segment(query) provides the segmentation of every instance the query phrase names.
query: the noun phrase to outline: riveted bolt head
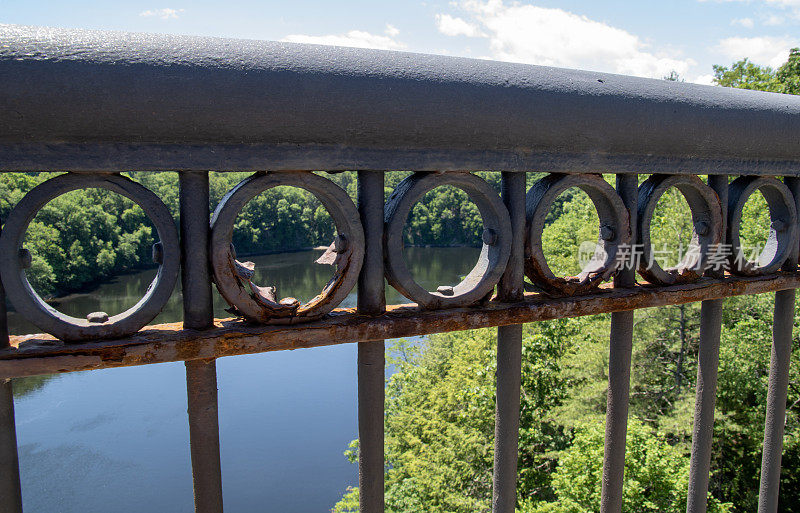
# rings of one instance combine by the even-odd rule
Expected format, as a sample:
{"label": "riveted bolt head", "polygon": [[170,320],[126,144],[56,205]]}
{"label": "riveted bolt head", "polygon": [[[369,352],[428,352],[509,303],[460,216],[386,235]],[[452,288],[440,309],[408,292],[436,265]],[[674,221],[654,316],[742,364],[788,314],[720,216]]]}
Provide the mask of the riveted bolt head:
{"label": "riveted bolt head", "polygon": [[103,323],[109,320],[109,315],[105,312],[91,312],[86,317],[87,321],[91,323]]}
{"label": "riveted bolt head", "polygon": [[32,256],[30,252],[25,248],[20,248],[18,254],[19,261],[20,265],[23,269],[27,269],[31,267],[32,263]]}
{"label": "riveted bolt head", "polygon": [[704,221],[698,221],[694,226],[695,232],[700,236],[705,236],[709,234],[710,229],[708,224]]}
{"label": "riveted bolt head", "polygon": [[787,224],[783,219],[776,219],[771,223],[771,227],[774,231],[778,232],[782,232],[786,230],[788,226],[788,222]]}
{"label": "riveted bolt head", "polygon": [[334,251],[337,253],[343,253],[347,251],[348,245],[348,241],[345,236],[340,234],[335,237],[334,242]]}
{"label": "riveted bolt head", "polygon": [[484,244],[491,246],[495,245],[497,242],[497,235],[495,231],[491,229],[484,229],[482,236],[482,240]]}
{"label": "riveted bolt head", "polygon": [[612,226],[605,225],[600,226],[600,235],[603,240],[608,241],[612,241],[615,236],[615,231]]}
{"label": "riveted bolt head", "polygon": [[454,290],[452,286],[440,286],[437,288],[437,292],[445,296],[453,296],[454,294]]}
{"label": "riveted bolt head", "polygon": [[155,242],[152,247],[152,261],[155,263],[160,265],[163,264],[163,246],[161,242]]}

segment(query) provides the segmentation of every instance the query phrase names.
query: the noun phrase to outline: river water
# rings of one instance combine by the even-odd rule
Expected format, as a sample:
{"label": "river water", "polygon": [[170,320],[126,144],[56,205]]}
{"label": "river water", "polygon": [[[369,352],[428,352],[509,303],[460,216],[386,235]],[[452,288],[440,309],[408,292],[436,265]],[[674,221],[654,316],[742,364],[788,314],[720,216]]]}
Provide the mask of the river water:
{"label": "river water", "polygon": [[[184,367],[182,362],[28,378],[15,381],[16,417],[24,508],[28,512],[89,513],[189,512],[193,510]],[[357,468],[342,455],[349,442],[357,436],[356,345],[333,346],[218,359],[219,411],[224,502],[226,513],[266,511],[289,512],[328,512],[348,486],[357,485]],[[315,296],[331,276],[331,267],[311,264],[320,251],[305,251],[254,257],[259,285],[276,285],[280,296],[290,295],[305,301]],[[118,277],[88,292],[61,298],[54,306],[68,314],[82,317],[93,311],[105,311],[112,315],[133,305],[142,295],[155,273],[154,269]],[[480,251],[475,248],[406,248],[405,257],[417,281],[431,291],[439,285],[454,285],[472,266]],[[181,297],[179,288],[154,323],[181,320]],[[11,311],[8,322],[13,335],[39,331]],[[387,303],[408,302],[393,289],[387,286]],[[227,317],[224,301],[215,297],[216,317]],[[356,306],[355,292],[342,306]]]}

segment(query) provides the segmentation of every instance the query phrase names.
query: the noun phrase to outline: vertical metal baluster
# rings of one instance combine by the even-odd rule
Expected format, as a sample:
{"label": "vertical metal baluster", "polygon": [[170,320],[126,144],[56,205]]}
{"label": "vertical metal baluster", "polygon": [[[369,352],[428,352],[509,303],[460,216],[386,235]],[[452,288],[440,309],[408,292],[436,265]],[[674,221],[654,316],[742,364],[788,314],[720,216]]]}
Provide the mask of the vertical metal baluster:
{"label": "vertical metal baluster", "polygon": [[[223,508],[219,433],[216,364],[214,359],[185,361],[187,388],[188,411],[195,508],[196,513],[221,513]],[[209,185],[207,172],[180,172],[180,214],[184,329],[207,329],[213,327],[213,304],[208,259],[209,207]]]}
{"label": "vertical metal baluster", "polygon": [[[384,340],[358,343],[358,401],[360,513],[378,513],[384,511],[384,447],[385,347]],[[384,173],[375,171],[358,171],[358,204],[361,221],[365,232],[365,257],[358,283],[357,309],[359,313],[367,315],[379,315],[385,311],[384,269],[383,264],[383,245]]]}
{"label": "vertical metal baluster", "polygon": [[[609,373],[603,471],[601,501],[601,513],[619,513],[622,508],[622,499],[629,399],[630,371],[632,346],[634,311],[612,312],[610,336]],[[617,189],[630,214],[631,238],[631,248],[635,247],[637,236],[637,208],[638,186],[636,174],[617,174]],[[635,285],[635,269],[630,264],[618,273],[614,281],[614,287],[629,287]]]}
{"label": "vertical metal baluster", "polygon": [[210,271],[208,261],[208,241],[210,214],[209,208],[209,180],[207,172],[193,172],[180,172],[180,232],[181,240],[182,276],[184,327],[190,329],[208,329],[213,327],[213,306]]}
{"label": "vertical metal baluster", "polygon": [[[0,378],[0,513],[22,513],[22,503],[19,468],[12,384],[11,379]],[[0,283],[0,348],[8,347],[9,343],[5,295],[2,283]]]}
{"label": "vertical metal baluster", "polygon": [[[775,292],[775,299],[773,325],[773,340],[771,352],[769,383],[768,389],[758,511],[760,513],[772,513],[778,510],[782,451],[788,389],[793,324],[795,311],[795,289]],[[796,206],[800,209],[800,178],[785,177],[785,182],[794,196]],[[797,272],[798,247],[796,247],[784,266],[783,270]]]}
{"label": "vertical metal baluster", "polygon": [[[723,299],[705,301],[701,302],[700,325],[700,335],[696,390],[696,400],[694,416],[689,481],[687,500],[687,513],[704,513],[707,508],[707,501],[713,433],[722,315]],[[728,187],[728,175],[710,175],[708,181],[719,197],[722,208],[722,245],[726,242],[725,238],[727,219]],[[707,274],[714,277],[724,277],[724,270],[709,270]]]}
{"label": "vertical metal baluster", "polygon": [[[493,487],[493,513],[514,513],[516,505],[516,490],[520,412],[521,374],[522,325],[498,326],[497,339],[496,405]],[[498,286],[498,300],[506,302],[521,301],[524,297],[524,249],[526,214],[526,172],[503,172],[501,181],[502,197],[511,217],[512,233],[512,249],[508,264]]]}

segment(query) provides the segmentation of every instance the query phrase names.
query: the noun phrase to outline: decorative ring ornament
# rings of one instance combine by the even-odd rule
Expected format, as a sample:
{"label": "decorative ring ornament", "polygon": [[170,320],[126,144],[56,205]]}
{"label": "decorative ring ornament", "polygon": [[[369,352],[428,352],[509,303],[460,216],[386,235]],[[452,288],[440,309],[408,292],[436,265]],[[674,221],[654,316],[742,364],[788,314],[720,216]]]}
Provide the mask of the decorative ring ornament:
{"label": "decorative ring ornament", "polygon": [[[292,324],[318,318],[330,312],[346,298],[357,282],[363,261],[365,243],[363,230],[358,211],[347,193],[330,180],[309,172],[259,172],[243,180],[224,196],[212,216],[210,244],[211,260],[215,283],[221,295],[238,313],[255,322],[277,324]],[[334,265],[336,269],[332,278],[319,294],[305,305],[294,298],[278,299],[275,287],[260,287],[251,281],[254,275],[254,265],[250,262],[238,262],[232,243],[232,239],[235,220],[244,206],[258,194],[277,186],[290,186],[304,189],[316,196],[332,217],[338,234],[328,251],[316,262]]]}
{"label": "decorative ring ornament", "polygon": [[[385,230],[384,248],[385,272],[389,284],[422,308],[433,309],[469,306],[489,296],[502,276],[511,252],[511,225],[508,212],[496,191],[484,180],[473,174],[461,172],[438,173],[432,172],[417,172],[406,178],[398,185],[386,203],[384,212]],[[462,281],[453,287],[440,287],[436,292],[429,292],[415,282],[403,256],[403,230],[409,214],[416,203],[429,191],[438,186],[454,186],[465,192],[478,208],[482,218],[484,227],[482,249],[476,265]]]}
{"label": "decorative ring ornament", "polygon": [[[26,194],[10,213],[0,236],[0,271],[7,296],[20,314],[44,331],[64,341],[71,342],[91,339],[116,338],[133,334],[152,320],[163,308],[170,297],[177,280],[180,262],[180,252],[177,229],[169,210],[155,194],[134,181],[117,174],[74,174],[70,173],[57,176],[42,183]],[[29,265],[30,255],[23,247],[25,234],[31,221],[39,210],[51,200],[67,192],[90,188],[102,188],[126,197],[140,206],[156,228],[159,240],[153,247],[153,260],[160,265],[156,276],[143,297],[132,308],[111,317],[102,312],[96,312],[82,319],[66,315],[49,306],[34,290],[27,279],[24,268]]]}
{"label": "decorative ring ornament", "polygon": [[[525,273],[534,285],[548,294],[569,296],[587,293],[598,286],[602,281],[610,279],[622,265],[620,246],[629,244],[631,232],[628,212],[622,200],[612,186],[607,183],[600,175],[590,174],[565,174],[553,173],[536,182],[526,194],[526,214]],[[579,275],[572,277],[556,277],[545,259],[542,237],[545,226],[545,220],[557,197],[571,187],[577,187],[588,195],[597,211],[600,222],[598,238],[593,255]]]}
{"label": "decorative ring ornament", "polygon": [[[665,285],[695,281],[701,277],[708,266],[710,255],[718,250],[722,235],[722,214],[720,201],[716,193],[696,176],[690,175],[670,175],[657,174],[650,176],[638,189],[638,241],[641,245],[642,253],[639,265],[639,274],[650,283]],[[650,233],[651,224],[658,201],[671,186],[677,188],[685,198],[691,210],[693,229],[690,245],[683,259],[674,267],[663,269],[654,257]]]}
{"label": "decorative ring ornament", "polygon": [[[729,190],[728,221],[727,233],[731,251],[729,255],[729,269],[732,274],[747,276],[763,275],[778,271],[797,245],[798,230],[797,225],[797,214],[793,196],[788,187],[775,178],[743,176],[731,182]],[[771,220],[770,233],[763,249],[755,262],[749,261],[744,254],[740,238],[743,209],[747,201],[756,190],[760,190],[768,205]]]}

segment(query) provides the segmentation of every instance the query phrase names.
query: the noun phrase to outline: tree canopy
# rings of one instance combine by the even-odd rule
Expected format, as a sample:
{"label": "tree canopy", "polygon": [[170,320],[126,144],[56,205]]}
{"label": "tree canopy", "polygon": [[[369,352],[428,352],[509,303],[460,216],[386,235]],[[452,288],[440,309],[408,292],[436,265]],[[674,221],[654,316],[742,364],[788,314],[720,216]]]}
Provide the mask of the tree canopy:
{"label": "tree canopy", "polygon": [[789,94],[800,94],[800,48],[792,48],[788,60],[776,70],[768,66],[762,66],[754,64],[747,57],[734,63],[730,67],[719,65],[713,65],[715,83],[722,86],[782,93]]}
{"label": "tree canopy", "polygon": [[[122,272],[152,266],[151,247],[158,235],[142,209],[126,198],[102,189],[88,189],[68,193],[46,204],[29,225],[24,245],[32,254],[32,266],[27,272],[28,280],[42,296],[58,296],[90,286]],[[233,243],[239,256],[301,249],[330,245],[335,235],[335,227],[329,214],[316,197],[304,189],[282,186],[263,192],[248,203],[234,223]],[[459,188],[437,187],[425,195],[413,208],[404,231],[405,242],[410,245],[480,245],[482,222],[478,209]],[[6,219],[10,211],[23,195],[57,173],[0,173],[0,219]],[[125,173],[152,191],[163,200],[178,222],[179,213],[177,173]],[[210,205],[213,210],[224,195],[249,173],[210,173]],[[355,171],[324,176],[339,184],[355,201],[357,184]],[[385,193],[387,197],[408,173],[395,172],[386,174]],[[499,190],[499,173],[479,173],[482,177]]]}
{"label": "tree canopy", "polygon": [[[389,512],[446,511],[459,512],[490,511],[495,379],[494,331],[484,330],[430,336],[421,344],[400,343],[393,350],[396,373],[388,380],[386,411],[386,504]],[[518,480],[518,512],[598,512],[603,451],[603,429],[607,387],[609,316],[599,316],[543,322],[524,326],[523,363]],[[636,311],[624,496],[626,511],[685,511],[699,340],[699,305],[683,305]],[[724,307],[708,511],[754,511],[757,507],[774,295],[728,298]],[[560,197],[548,218],[543,240],[550,268],[557,274],[575,274],[578,244],[596,235],[597,217],[586,195],[572,189]],[[800,512],[800,357],[795,350],[792,355],[784,447],[780,511]],[[714,66],[718,85],[794,94],[800,93],[800,50],[792,48],[788,62],[775,71],[743,59],[730,67]],[[677,191],[669,190],[658,205],[651,232],[656,248],[686,247],[692,227],[687,204]],[[757,246],[766,240],[770,222],[765,199],[755,193],[744,207],[742,230],[743,245]],[[350,488],[333,510],[338,513],[358,512],[358,488]],[[662,265],[676,264],[676,253],[664,251]],[[347,452],[353,462],[357,456],[357,440]],[[796,318],[793,345],[799,344]]]}

